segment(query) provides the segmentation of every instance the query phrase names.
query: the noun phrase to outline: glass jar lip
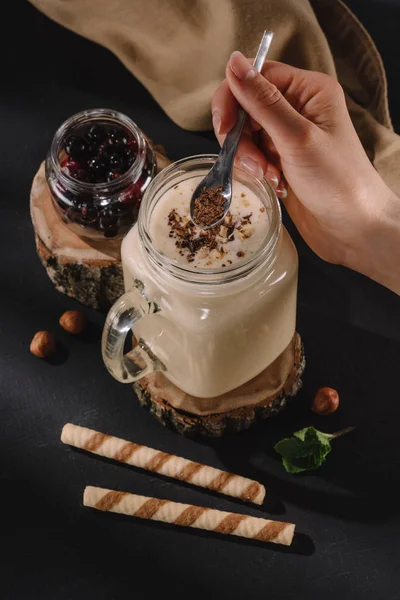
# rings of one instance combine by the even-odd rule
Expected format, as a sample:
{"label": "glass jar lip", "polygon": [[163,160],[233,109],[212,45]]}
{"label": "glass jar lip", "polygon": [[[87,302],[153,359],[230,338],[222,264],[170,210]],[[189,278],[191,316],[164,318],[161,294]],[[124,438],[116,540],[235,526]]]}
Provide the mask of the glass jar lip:
{"label": "glass jar lip", "polygon": [[[89,192],[101,194],[107,193],[111,193],[138,179],[145,164],[146,156],[147,141],[143,133],[134,121],[124,114],[111,109],[101,108],[96,108],[92,109],[87,109],[74,114],[63,122],[59,127],[54,135],[48,155],[48,160],[51,168],[59,179],[60,183],[72,191],[78,192]],[[87,124],[93,121],[101,121],[109,120],[111,124],[120,124],[126,128],[135,138],[137,142],[137,154],[133,163],[125,173],[111,182],[97,183],[82,182],[72,177],[62,169],[59,160],[59,155],[62,149],[61,146],[70,128]]]}
{"label": "glass jar lip", "polygon": [[185,266],[170,258],[156,249],[153,245],[149,230],[150,213],[152,198],[169,176],[175,172],[176,176],[184,173],[183,167],[194,166],[212,166],[218,155],[214,154],[200,154],[181,159],[173,163],[164,169],[152,180],[143,197],[139,213],[138,224],[139,234],[146,252],[154,264],[166,270],[176,278],[190,282],[207,284],[224,283],[238,279],[253,271],[258,267],[272,261],[280,236],[282,224],[282,214],[280,205],[274,190],[265,179],[261,180],[254,177],[245,171],[235,168],[241,172],[250,180],[262,187],[269,197],[271,205],[271,214],[270,225],[264,239],[259,248],[252,256],[247,259],[226,267],[222,267],[215,269],[195,269],[189,265]]}

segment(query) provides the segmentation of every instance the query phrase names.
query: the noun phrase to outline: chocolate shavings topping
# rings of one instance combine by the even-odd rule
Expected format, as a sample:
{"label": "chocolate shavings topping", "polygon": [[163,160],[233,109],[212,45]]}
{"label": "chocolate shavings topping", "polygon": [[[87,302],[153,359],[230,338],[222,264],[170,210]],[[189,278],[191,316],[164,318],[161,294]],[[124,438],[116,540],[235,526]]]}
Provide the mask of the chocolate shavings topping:
{"label": "chocolate shavings topping", "polygon": [[208,189],[204,187],[200,195],[195,200],[193,214],[194,219],[197,224],[202,227],[208,226],[221,219],[224,213],[225,198],[221,194],[223,187],[220,186],[214,189]]}

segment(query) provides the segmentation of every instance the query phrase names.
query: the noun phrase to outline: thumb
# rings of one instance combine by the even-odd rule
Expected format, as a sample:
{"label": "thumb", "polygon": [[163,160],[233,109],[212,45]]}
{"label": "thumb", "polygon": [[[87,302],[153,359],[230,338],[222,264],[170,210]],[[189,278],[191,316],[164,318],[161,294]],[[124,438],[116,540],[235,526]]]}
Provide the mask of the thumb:
{"label": "thumb", "polygon": [[[270,136],[278,149],[282,142],[286,144],[298,140],[298,136],[304,133],[311,126],[310,122],[299,114],[285,98],[279,89],[256,70],[240,52],[235,51],[231,56],[226,69],[226,74],[230,89],[239,103],[253,119],[259,123]],[[286,88],[291,84],[288,80]]]}

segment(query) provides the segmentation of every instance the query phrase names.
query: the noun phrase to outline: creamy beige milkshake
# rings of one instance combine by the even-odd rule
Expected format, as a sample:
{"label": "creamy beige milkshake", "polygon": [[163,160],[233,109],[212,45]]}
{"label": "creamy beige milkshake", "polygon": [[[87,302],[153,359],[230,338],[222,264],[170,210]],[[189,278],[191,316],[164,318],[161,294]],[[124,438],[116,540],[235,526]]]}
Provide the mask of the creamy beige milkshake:
{"label": "creamy beige milkshake", "polygon": [[262,183],[254,181],[251,187],[239,180],[234,180],[232,205],[224,223],[213,231],[196,228],[189,218],[189,198],[206,171],[200,169],[197,173],[181,174],[160,188],[146,208],[141,226],[135,225],[121,244],[126,291],[131,288],[136,279],[143,283],[146,297],[157,304],[159,311],[155,314],[148,314],[137,321],[133,328],[136,338],[143,340],[166,368],[165,375],[182,390],[194,396],[208,398],[221,395],[245,383],[260,373],[287,347],[295,332],[297,281],[297,253],[285,229],[280,227],[280,214],[276,200]]}

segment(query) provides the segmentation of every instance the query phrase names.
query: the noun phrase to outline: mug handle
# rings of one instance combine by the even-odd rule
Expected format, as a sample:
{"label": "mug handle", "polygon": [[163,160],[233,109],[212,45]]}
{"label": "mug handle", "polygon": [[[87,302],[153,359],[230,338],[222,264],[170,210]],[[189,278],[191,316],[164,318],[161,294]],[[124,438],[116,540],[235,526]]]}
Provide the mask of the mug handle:
{"label": "mug handle", "polygon": [[166,367],[153,353],[144,341],[140,339],[132,350],[124,355],[124,347],[126,339],[134,324],[145,315],[159,312],[156,304],[147,300],[142,282],[136,280],[132,288],[118,299],[111,308],[107,316],[102,336],[102,352],[103,360],[108,370],[113,377],[120,382],[125,383],[135,382],[139,379],[156,371],[165,371]]}

